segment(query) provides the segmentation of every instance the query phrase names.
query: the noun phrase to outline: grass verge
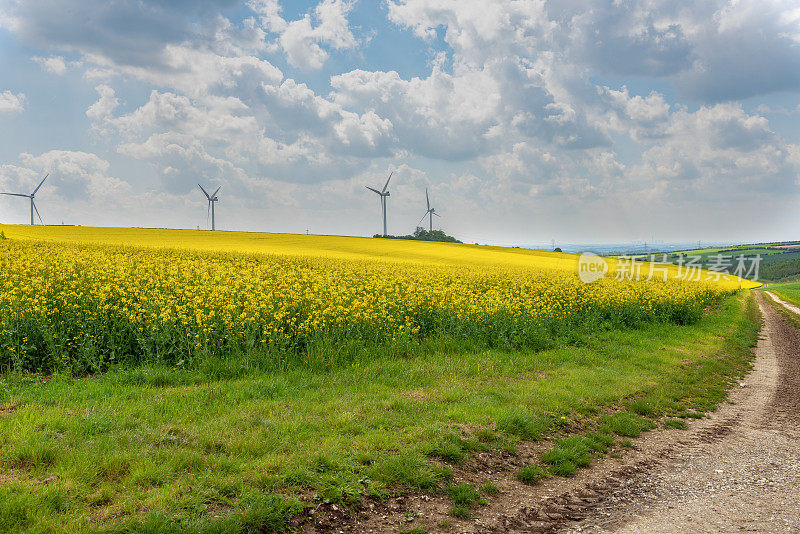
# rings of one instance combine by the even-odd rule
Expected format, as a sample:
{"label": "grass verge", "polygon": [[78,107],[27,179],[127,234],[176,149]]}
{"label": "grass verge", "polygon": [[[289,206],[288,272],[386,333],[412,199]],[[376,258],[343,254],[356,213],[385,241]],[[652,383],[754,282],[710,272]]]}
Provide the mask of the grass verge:
{"label": "grass verge", "polygon": [[[0,378],[0,531],[174,531],[215,532],[282,531],[305,506],[323,502],[355,506],[363,497],[422,491],[451,491],[452,466],[466,461],[475,450],[512,449],[519,440],[558,436],[555,448],[542,462],[559,475],[589,463],[615,439],[648,429],[658,417],[687,418],[714,407],[734,380],[748,369],[760,319],[751,295],[729,298],[691,327],[650,323],[635,329],[595,331],[563,347],[539,352],[463,351],[451,342],[442,342],[439,350],[422,355],[377,353],[334,368],[311,370],[298,368],[277,372],[256,371],[237,377],[159,367],[119,370],[87,378],[9,374]],[[453,494],[455,517],[473,515],[480,493],[462,489]],[[584,426],[587,432],[579,436],[564,435],[565,429]]]}

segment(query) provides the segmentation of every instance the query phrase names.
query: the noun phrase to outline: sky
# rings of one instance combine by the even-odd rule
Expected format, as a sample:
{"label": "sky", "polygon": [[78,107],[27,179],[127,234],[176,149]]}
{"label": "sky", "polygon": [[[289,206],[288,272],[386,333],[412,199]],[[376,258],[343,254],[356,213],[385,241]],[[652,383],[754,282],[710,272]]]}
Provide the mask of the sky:
{"label": "sky", "polygon": [[[382,0],[247,0],[0,0],[0,191],[29,193],[47,172],[50,176],[35,198],[45,224],[208,228],[207,202],[197,185],[220,190],[216,216],[217,229],[372,236],[381,230],[380,200],[364,186],[380,188],[392,171],[387,223],[391,234],[411,233],[425,214],[425,189],[439,215],[434,225],[465,241],[498,244],[704,241],[745,242],[800,239],[800,4],[795,0],[682,1],[668,0]],[[30,216],[24,198],[0,196],[0,223],[26,223]]]}

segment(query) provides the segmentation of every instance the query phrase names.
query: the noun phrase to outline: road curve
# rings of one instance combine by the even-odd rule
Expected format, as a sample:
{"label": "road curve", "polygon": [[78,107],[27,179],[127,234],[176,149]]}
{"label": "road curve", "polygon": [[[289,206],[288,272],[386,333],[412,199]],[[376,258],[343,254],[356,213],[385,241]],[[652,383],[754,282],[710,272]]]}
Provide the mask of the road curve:
{"label": "road curve", "polygon": [[[768,303],[762,294],[755,293],[765,320],[753,370],[731,395],[730,402],[713,415],[711,425],[678,444],[648,473],[635,478],[630,485],[610,496],[583,521],[557,529],[561,531],[637,533],[708,532],[800,532],[800,331]],[[788,309],[800,313],[800,309],[769,295]]]}

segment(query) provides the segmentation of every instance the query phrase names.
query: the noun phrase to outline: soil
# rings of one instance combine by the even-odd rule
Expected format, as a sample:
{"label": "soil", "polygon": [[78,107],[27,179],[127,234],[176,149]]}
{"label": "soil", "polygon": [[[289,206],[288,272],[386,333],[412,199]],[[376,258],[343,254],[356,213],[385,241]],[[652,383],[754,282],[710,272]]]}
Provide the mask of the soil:
{"label": "soil", "polygon": [[[327,506],[309,514],[295,527],[302,532],[412,532],[487,533],[588,532],[800,532],[800,331],[776,310],[761,292],[755,292],[765,320],[752,371],[730,394],[727,402],[708,417],[691,422],[686,430],[675,429],[651,431],[632,441],[632,450],[617,450],[570,478],[550,478],[535,486],[525,486],[513,476],[519,466],[538,457],[544,444],[529,447],[513,455],[482,454],[456,473],[456,480],[479,484],[490,480],[501,490],[497,496],[487,498],[487,504],[476,509],[477,519],[459,521],[448,514],[452,504],[442,495],[411,495],[383,501],[369,501],[357,512]],[[800,309],[784,303],[786,307],[800,314]]]}

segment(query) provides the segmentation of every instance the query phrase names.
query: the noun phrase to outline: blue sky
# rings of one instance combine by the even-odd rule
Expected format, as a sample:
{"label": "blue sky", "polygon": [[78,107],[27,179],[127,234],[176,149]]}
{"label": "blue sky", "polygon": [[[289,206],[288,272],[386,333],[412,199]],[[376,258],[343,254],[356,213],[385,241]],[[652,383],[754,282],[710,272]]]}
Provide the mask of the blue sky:
{"label": "blue sky", "polygon": [[[389,231],[410,233],[424,212],[424,188],[429,189],[444,230],[467,241],[498,243],[597,242],[648,240],[750,241],[799,238],[800,105],[800,9],[794,1],[683,2],[647,0],[625,2],[425,0],[202,1],[0,0],[0,191],[26,192],[47,172],[52,174],[36,199],[46,223],[205,228],[206,207],[197,183],[221,188],[217,224],[220,229],[370,235],[380,230],[380,202],[363,185],[379,185],[394,170],[389,204]],[[26,222],[27,213],[21,199],[0,196],[1,222]]]}

